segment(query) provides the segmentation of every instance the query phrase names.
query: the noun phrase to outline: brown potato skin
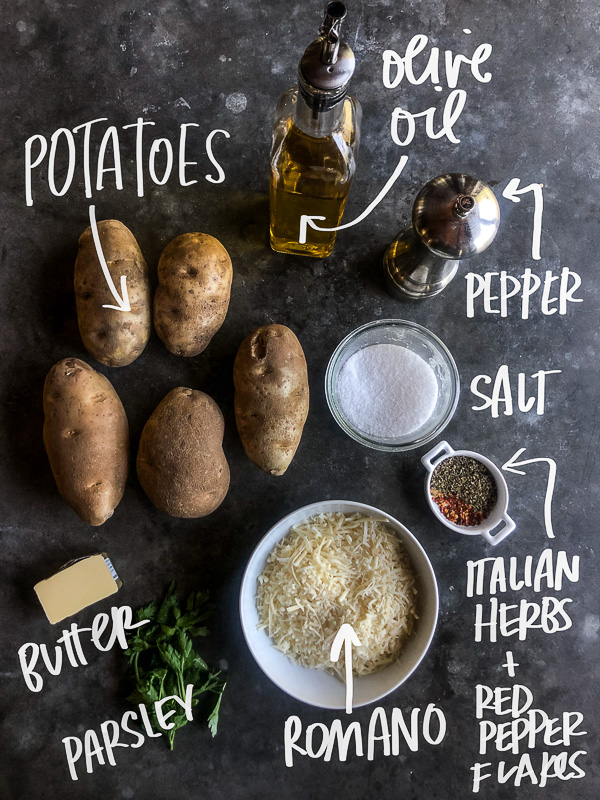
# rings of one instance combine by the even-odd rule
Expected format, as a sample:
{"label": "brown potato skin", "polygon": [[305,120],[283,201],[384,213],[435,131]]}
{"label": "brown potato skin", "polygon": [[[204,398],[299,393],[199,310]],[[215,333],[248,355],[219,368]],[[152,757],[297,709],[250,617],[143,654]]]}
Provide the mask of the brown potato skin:
{"label": "brown potato skin", "polygon": [[284,325],[272,324],[258,328],[246,338],[239,348],[234,364],[235,406],[236,423],[245,450],[249,458],[263,470],[273,475],[283,475],[292,461],[299,444],[309,408],[309,389],[306,360],[301,345],[294,333]]}
{"label": "brown potato skin", "polygon": [[228,491],[230,478],[229,468],[222,446],[224,431],[223,415],[214,400],[203,392],[179,386],[170,391],[153,412],[142,432],[137,458],[137,471],[139,480],[148,497],[157,508],[172,516],[182,518],[200,518],[212,513],[223,501]]}
{"label": "brown potato skin", "polygon": [[45,418],[43,433],[45,445],[54,477],[60,494],[85,523],[94,526],[100,525],[111,517],[123,494],[128,473],[129,453],[129,428],[124,408],[110,381],[83,361],[76,358],[66,358],[52,367],[46,378],[43,399]]}
{"label": "brown potato skin", "polygon": [[227,251],[217,239],[209,235],[200,233],[186,233],[174,239],[165,248],[158,263],[158,278],[159,284],[154,296],[154,324],[156,332],[169,351],[177,355],[188,357],[196,356],[204,350],[223,323],[228,310],[233,272],[231,260]]}
{"label": "brown potato skin", "polygon": [[103,307],[104,304],[117,305],[104,276],[96,251],[90,226],[86,229],[79,239],[79,249],[75,265],[74,281],[79,329],[85,347],[92,356],[107,366],[120,367],[130,364],[142,353],[148,341],[151,330],[151,292],[147,266],[135,237],[127,227],[117,220],[104,220],[97,223],[99,236],[106,262],[117,292],[122,296],[121,285],[121,275],[127,276],[126,284],[131,311],[126,312]]}

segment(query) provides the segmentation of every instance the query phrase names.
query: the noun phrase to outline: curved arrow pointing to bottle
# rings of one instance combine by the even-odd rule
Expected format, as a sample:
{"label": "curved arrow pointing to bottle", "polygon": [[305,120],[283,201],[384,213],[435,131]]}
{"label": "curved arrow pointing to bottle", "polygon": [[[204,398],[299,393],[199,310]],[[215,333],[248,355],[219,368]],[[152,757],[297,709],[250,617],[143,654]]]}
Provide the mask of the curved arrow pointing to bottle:
{"label": "curved arrow pointing to bottle", "polygon": [[126,283],[127,278],[123,274],[120,278],[122,297],[118,294],[107,265],[102,249],[98,232],[95,214],[95,206],[91,205],[89,208],[90,223],[94,242],[98,258],[109,289],[118,305],[112,305],[106,304],[101,307],[105,308],[109,308],[125,312],[130,312],[131,310]]}
{"label": "curved arrow pointing to bottle", "polygon": [[544,462],[548,463],[549,469],[549,473],[544,506],[544,518],[546,531],[548,538],[556,538],[553,531],[552,520],[551,507],[557,471],[556,463],[553,459],[542,457],[518,461],[519,457],[523,454],[526,448],[520,448],[502,467],[503,470],[512,472],[516,474],[524,475],[527,473],[515,468],[540,462]]}
{"label": "curved arrow pointing to bottle", "polygon": [[520,202],[520,195],[532,191],[534,195],[534,202],[535,200],[532,246],[532,257],[535,261],[541,259],[540,253],[543,210],[543,184],[538,183],[534,183],[520,189],[519,190],[520,178],[512,178],[507,185],[502,193],[502,196],[516,203]]}
{"label": "curved arrow pointing to bottle", "polygon": [[343,644],[344,647],[345,667],[346,699],[346,713],[352,713],[353,688],[352,657],[352,646],[360,646],[361,644],[354,630],[350,624],[344,623],[338,632],[333,642],[330,653],[330,660],[335,663],[339,660]]}
{"label": "curved arrow pointing to bottle", "polygon": [[329,232],[333,232],[348,228],[357,224],[364,220],[386,195],[402,172],[408,160],[408,156],[404,155],[400,160],[394,171],[378,195],[364,211],[361,215],[354,220],[336,227],[326,228],[318,227],[313,220],[325,220],[326,216],[314,215],[301,215],[300,220],[298,243],[302,244],[306,243],[307,231],[308,225],[316,231]]}

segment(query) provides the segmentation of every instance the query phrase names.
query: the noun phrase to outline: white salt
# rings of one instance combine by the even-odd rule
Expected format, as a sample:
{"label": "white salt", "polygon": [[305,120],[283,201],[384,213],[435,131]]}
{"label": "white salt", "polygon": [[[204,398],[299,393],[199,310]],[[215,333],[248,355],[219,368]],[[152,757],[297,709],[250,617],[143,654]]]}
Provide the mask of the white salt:
{"label": "white salt", "polygon": [[377,439],[397,439],[418,430],[432,415],[438,396],[438,384],[434,372],[424,359],[404,346],[392,344],[378,344],[365,347],[350,356],[341,369],[337,381],[337,399],[345,418],[356,429]]}

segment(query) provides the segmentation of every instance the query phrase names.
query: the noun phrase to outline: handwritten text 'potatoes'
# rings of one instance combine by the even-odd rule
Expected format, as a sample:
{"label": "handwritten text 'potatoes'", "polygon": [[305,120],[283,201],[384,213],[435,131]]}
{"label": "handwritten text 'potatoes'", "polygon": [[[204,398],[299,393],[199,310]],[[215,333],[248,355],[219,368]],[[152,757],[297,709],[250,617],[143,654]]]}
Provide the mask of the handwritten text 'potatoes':
{"label": "handwritten text 'potatoes'", "polygon": [[[34,205],[33,178],[37,170],[45,169],[50,193],[57,197],[65,196],[73,184],[77,169],[82,174],[86,199],[92,198],[93,194],[104,189],[105,180],[110,175],[117,191],[123,189],[128,160],[123,163],[119,127],[102,125],[98,130],[92,126],[108,122],[107,118],[97,118],[70,129],[62,127],[52,133],[49,140],[43,134],[34,134],[25,142],[25,193],[27,206]],[[163,186],[172,177],[177,151],[177,174],[180,185],[184,187],[196,184],[198,180],[188,176],[188,168],[196,166],[198,162],[190,158],[190,152],[198,152],[198,142],[188,143],[188,129],[201,127],[197,122],[180,124],[178,140],[175,145],[167,138],[153,138],[150,143],[143,129],[156,123],[139,117],[136,122],[122,126],[122,130],[134,129],[135,156],[132,160],[138,197],[144,196],[147,175],[153,184]],[[225,180],[225,173],[213,153],[213,141],[217,133],[229,139],[231,134],[221,128],[209,132],[204,141],[205,154],[216,173],[203,176],[208,181],[217,185]],[[92,146],[92,135],[103,131],[98,150]]]}

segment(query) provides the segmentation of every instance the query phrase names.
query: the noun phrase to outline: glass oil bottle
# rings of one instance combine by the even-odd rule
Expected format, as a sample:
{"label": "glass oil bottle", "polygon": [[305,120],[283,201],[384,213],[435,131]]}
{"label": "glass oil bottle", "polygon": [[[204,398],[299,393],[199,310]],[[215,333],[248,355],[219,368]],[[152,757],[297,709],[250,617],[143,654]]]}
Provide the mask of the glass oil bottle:
{"label": "glass oil bottle", "polygon": [[342,2],[328,2],[319,37],[309,45],[300,61],[298,87],[288,90],[280,99],[272,138],[270,188],[270,241],[274,251],[324,258],[332,252],[336,236],[336,231],[319,231],[306,224],[306,242],[300,243],[301,216],[321,217],[314,222],[320,228],[334,228],[340,225],[347,197],[355,170],[355,160],[359,144],[361,112],[359,102],[346,94],[355,66],[355,57],[349,45],[340,39],[340,27],[347,11]]}

